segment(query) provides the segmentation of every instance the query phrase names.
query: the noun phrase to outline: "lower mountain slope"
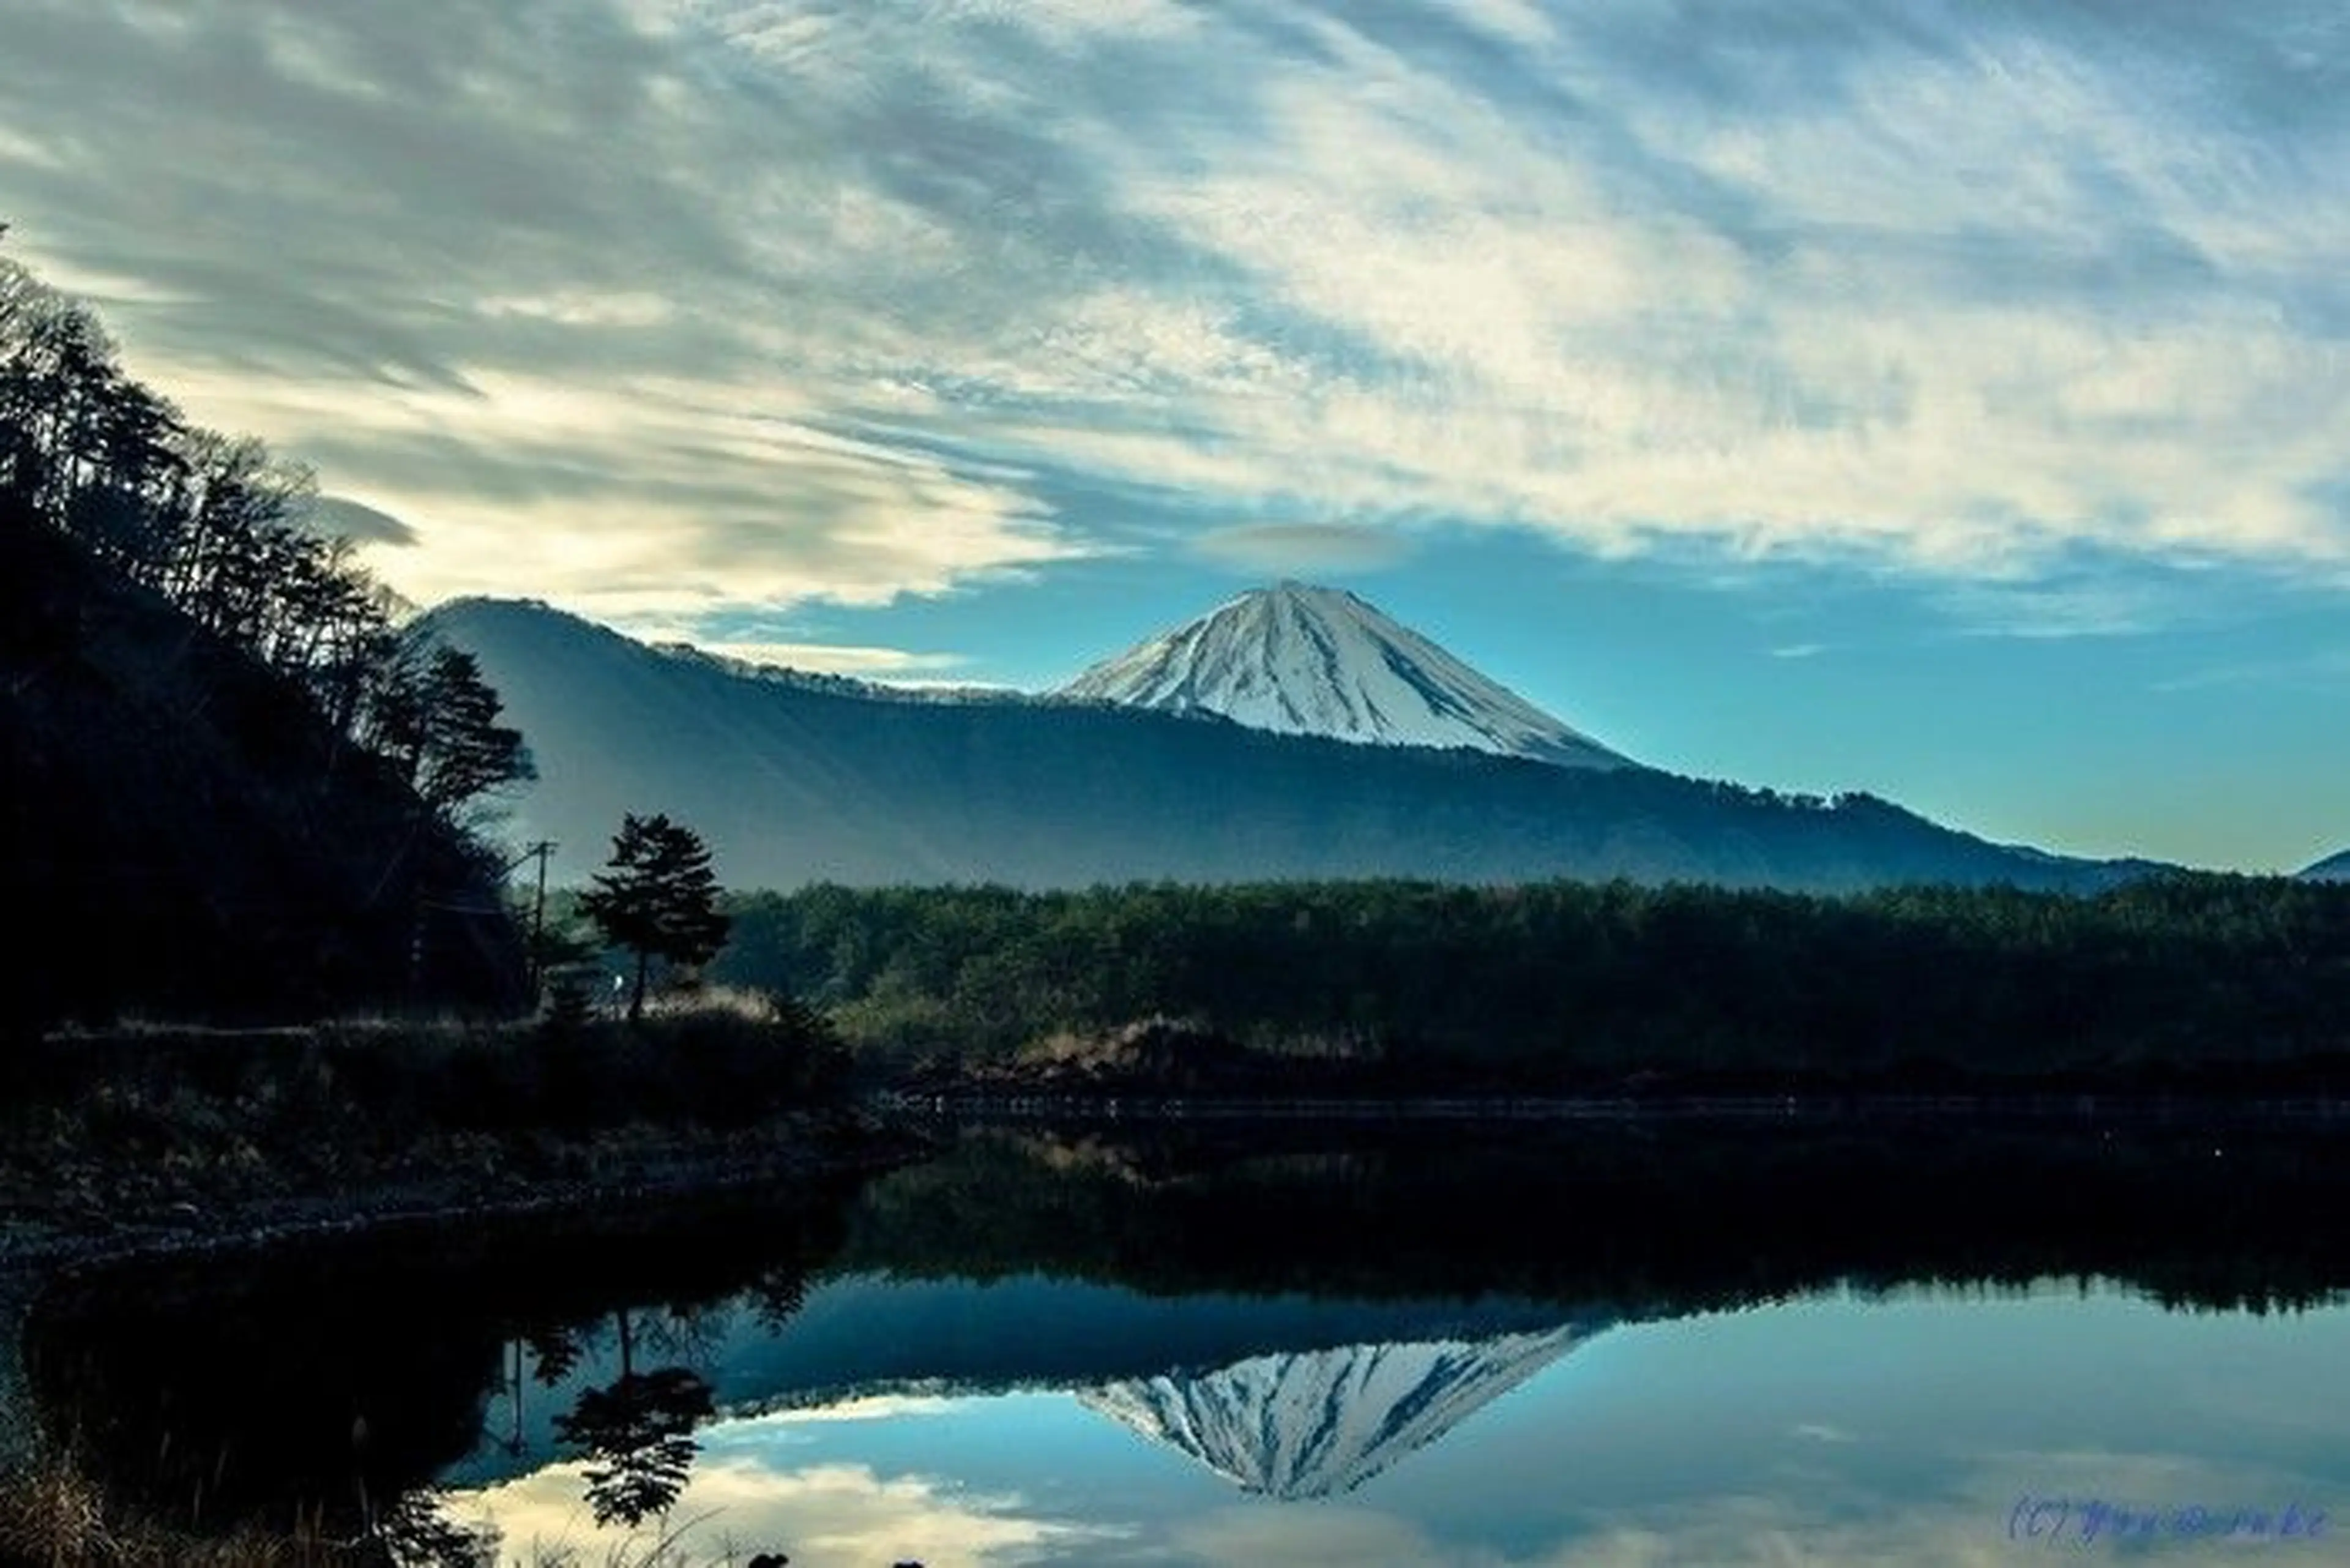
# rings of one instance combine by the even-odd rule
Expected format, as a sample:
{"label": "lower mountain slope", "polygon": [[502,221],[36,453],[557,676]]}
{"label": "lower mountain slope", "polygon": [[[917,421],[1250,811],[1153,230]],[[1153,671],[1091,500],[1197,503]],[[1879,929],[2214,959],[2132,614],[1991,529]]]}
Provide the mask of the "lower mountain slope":
{"label": "lower mountain slope", "polygon": [[0,813],[0,904],[16,915],[2,1021],[19,1025],[133,1014],[240,1022],[287,1022],[369,1006],[512,1003],[519,996],[520,952],[494,873],[381,764],[342,742],[296,690],[149,592],[120,581],[38,520],[14,509],[0,517],[0,751],[8,788]]}
{"label": "lower mountain slope", "polygon": [[1464,750],[1377,747],[1247,729],[1224,719],[1063,701],[927,701],[746,675],[708,659],[649,648],[539,604],[467,599],[432,612],[436,635],[473,655],[531,742],[540,780],[516,808],[531,832],[559,841],[556,875],[576,880],[600,864],[623,812],[665,811],[710,841],[723,878],[734,888],[993,882],[1042,888],[1139,880],[1219,882],[1406,876],[1490,884],[1565,877],[1838,889],[1910,882],[2010,883],[2038,888],[2102,887],[2135,867],[2075,861],[1988,844],[1866,795],[1808,801],[1638,769],[1570,769]]}

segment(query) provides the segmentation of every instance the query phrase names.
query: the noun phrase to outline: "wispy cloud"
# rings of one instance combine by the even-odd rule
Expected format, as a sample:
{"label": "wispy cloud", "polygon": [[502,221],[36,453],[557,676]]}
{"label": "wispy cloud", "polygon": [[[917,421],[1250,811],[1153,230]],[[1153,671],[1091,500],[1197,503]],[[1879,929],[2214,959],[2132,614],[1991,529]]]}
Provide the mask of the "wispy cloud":
{"label": "wispy cloud", "polygon": [[2330,4],[1880,5],[1863,0],[1624,5],[934,0],[453,0],[432,12],[253,0],[18,0],[0,77],[0,204],[33,260],[106,302],[137,363],[207,419],[266,433],[417,535],[380,564],[409,593],[526,590],[634,623],[816,598],[864,604],[1040,568],[1105,548],[1120,519],[1047,499],[1073,493],[1139,496],[1226,563],[1377,564],[1377,534],[1438,522],[1534,530],[1574,548],[1619,556],[1697,545],[1728,560],[1866,556],[1929,578],[2026,581],[2073,550],[2350,570],[2350,23]]}
{"label": "wispy cloud", "polygon": [[2338,691],[2350,685],[2350,648],[2337,647],[2282,657],[2209,663],[2153,683],[2150,690],[2163,694],[2231,688],[2278,687],[2323,691]]}
{"label": "wispy cloud", "polygon": [[1276,576],[1296,573],[1367,572],[1388,569],[1409,558],[1412,542],[1395,532],[1363,525],[1299,523],[1247,524],[1209,529],[1193,542],[1200,556],[1222,565],[1253,573]]}
{"label": "wispy cloud", "polygon": [[647,634],[651,641],[686,643],[703,652],[752,664],[890,680],[938,676],[966,665],[964,656],[882,647],[822,643],[729,640],[680,632],[674,635]]}

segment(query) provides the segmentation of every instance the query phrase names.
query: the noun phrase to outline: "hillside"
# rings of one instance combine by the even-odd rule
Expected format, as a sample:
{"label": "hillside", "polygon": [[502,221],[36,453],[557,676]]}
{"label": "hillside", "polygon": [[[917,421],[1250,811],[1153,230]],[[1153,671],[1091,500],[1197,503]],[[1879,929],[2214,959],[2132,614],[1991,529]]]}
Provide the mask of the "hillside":
{"label": "hillside", "polygon": [[359,1007],[426,1003],[503,1004],[516,998],[520,958],[491,872],[454,834],[428,823],[414,795],[379,762],[344,742],[296,689],[146,590],[122,582],[14,504],[1,498],[0,743],[9,785],[0,820],[0,897],[21,919],[11,944],[5,1017],[14,1023],[132,1013],[266,1023]]}
{"label": "hillside", "polygon": [[662,810],[691,825],[712,845],[723,878],[736,888],[993,881],[1038,888],[1153,878],[1203,882],[1376,876],[1507,883],[1558,876],[1836,889],[1921,880],[2071,888],[2104,885],[2133,869],[2008,849],[1940,826],[1866,794],[1811,801],[1633,768],[1567,768],[1517,758],[1270,733],[1222,719],[1081,701],[906,701],[740,674],[707,659],[654,649],[539,604],[470,599],[441,607],[429,619],[435,635],[473,654],[530,742],[541,777],[516,807],[529,832],[559,841],[558,877],[577,881],[601,862],[623,812]]}

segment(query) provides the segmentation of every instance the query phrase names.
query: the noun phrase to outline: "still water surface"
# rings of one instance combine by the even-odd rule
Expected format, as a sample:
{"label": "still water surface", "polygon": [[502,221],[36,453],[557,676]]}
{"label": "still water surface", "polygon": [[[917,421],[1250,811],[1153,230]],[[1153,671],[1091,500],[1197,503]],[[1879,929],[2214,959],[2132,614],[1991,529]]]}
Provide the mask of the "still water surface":
{"label": "still water surface", "polygon": [[1599,1134],[1333,1138],[1276,1154],[1261,1137],[1122,1142],[985,1136],[859,1192],[765,1201],[579,1237],[515,1236],[278,1261],[221,1280],[217,1269],[76,1282],[35,1314],[27,1364],[44,1424],[78,1432],[92,1463],[163,1504],[260,1515],[306,1503],[403,1532],[420,1558],[492,1544],[501,1562],[737,1561],[768,1551],[799,1564],[1250,1564],[1987,1563],[2087,1554],[2178,1562],[2350,1562],[2350,1309],[2336,1280],[2341,1139],[2235,1131],[2233,1166],[2202,1134],[2139,1130],[2120,1138]]}

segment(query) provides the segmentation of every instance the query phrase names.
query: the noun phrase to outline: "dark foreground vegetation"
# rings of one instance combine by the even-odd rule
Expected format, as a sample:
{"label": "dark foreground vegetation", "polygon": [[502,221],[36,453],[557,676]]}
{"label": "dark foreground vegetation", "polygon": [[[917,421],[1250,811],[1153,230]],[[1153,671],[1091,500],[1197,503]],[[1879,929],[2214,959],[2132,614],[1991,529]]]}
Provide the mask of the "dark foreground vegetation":
{"label": "dark foreground vegetation", "polygon": [[524,951],[499,892],[501,861],[472,831],[483,803],[532,774],[528,755],[473,659],[401,625],[402,606],[354,563],[308,473],[250,441],[201,429],[122,369],[96,317],[0,256],[0,753],[7,785],[0,814],[0,901],[17,916],[0,1004],[0,1036],[33,1032],[60,1018],[102,1020],[124,1014],[288,1021],[364,1005],[514,1011],[525,1003]]}
{"label": "dark foreground vegetation", "polygon": [[838,1129],[847,1054],[823,1021],[785,1003],[757,1012],[713,1009],[624,1021],[557,1017],[526,1024],[358,1024],[234,1033],[159,1031],[84,1037],[61,1034],[16,1054],[0,1086],[0,1262],[10,1227],[50,1239],[96,1236],[157,1222],[214,1232],[281,1203],[340,1204],[355,1214],[393,1198],[457,1206],[501,1200],[547,1183],[642,1184],[647,1169],[677,1166],[703,1181],[764,1161],[806,1159],[812,1128]]}
{"label": "dark foreground vegetation", "polygon": [[2173,874],[2083,897],[1991,888],[1918,888],[1834,898],[1754,891],[1560,883],[1496,889],[1395,882],[1206,888],[1149,885],[1082,893],[1024,893],[998,888],[861,891],[830,886],[739,901],[733,942],[712,973],[741,984],[775,986],[827,1009],[855,1047],[928,1082],[1032,1090],[1271,1094],[1765,1092],[1794,1085],[1928,1093],[2022,1087],[2282,1095],[2350,1095],[2350,888],[2278,879]]}

